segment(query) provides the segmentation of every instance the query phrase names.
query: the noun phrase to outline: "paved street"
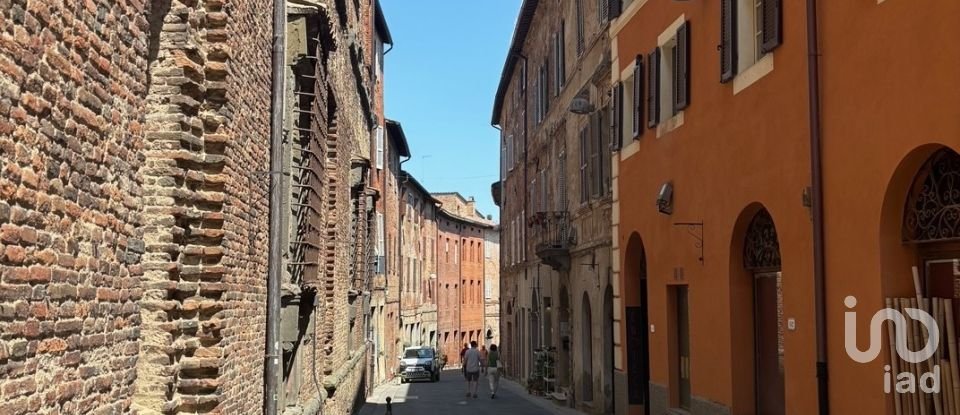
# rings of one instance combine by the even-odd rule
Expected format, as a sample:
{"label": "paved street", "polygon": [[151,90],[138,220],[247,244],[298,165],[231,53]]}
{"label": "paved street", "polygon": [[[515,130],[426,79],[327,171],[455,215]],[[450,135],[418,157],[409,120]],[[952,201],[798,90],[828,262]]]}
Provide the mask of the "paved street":
{"label": "paved street", "polygon": [[465,383],[458,370],[447,370],[443,374],[439,383],[426,382],[400,385],[394,382],[377,389],[360,412],[359,415],[381,415],[386,413],[385,398],[391,396],[393,404],[393,415],[434,414],[454,414],[459,415],[482,414],[541,415],[554,414],[577,414],[577,412],[564,408],[557,407],[544,399],[528,395],[519,385],[502,379],[496,399],[490,399],[488,381],[482,376],[477,399],[465,398]]}

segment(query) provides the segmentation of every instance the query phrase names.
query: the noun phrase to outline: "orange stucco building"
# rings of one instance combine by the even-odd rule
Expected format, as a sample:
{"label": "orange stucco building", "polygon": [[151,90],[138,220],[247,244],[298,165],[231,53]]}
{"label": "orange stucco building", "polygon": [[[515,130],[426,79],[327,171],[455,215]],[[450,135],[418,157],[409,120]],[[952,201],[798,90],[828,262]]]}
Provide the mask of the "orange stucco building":
{"label": "orange stucco building", "polygon": [[[694,414],[816,414],[822,402],[834,414],[892,414],[894,399],[883,392],[884,366],[890,361],[886,347],[877,360],[863,365],[850,358],[844,348],[846,297],[857,297],[858,348],[868,347],[870,319],[888,297],[915,296],[910,267],[917,266],[927,296],[955,297],[956,278],[945,268],[960,256],[960,155],[960,49],[924,47],[960,35],[960,2],[945,0],[918,3],[899,0],[816,2],[819,55],[808,43],[808,1],[743,0],[703,1],[635,0],[624,2],[621,15],[611,24],[613,93],[622,115],[613,126],[623,143],[613,154],[614,209],[613,226],[615,321],[614,357],[617,413],[660,414],[677,407]],[[818,337],[817,274],[823,277],[821,333]],[[818,361],[827,373],[824,394],[818,391]],[[822,223],[822,240],[814,234],[816,222]],[[822,195],[815,179],[817,170],[822,176]],[[811,145],[818,133],[822,146]]]}

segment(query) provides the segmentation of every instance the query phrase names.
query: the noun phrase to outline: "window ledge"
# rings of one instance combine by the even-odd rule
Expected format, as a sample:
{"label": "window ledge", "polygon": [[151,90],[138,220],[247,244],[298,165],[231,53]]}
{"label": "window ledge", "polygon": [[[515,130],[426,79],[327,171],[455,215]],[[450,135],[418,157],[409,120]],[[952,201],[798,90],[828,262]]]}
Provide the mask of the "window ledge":
{"label": "window ledge", "polygon": [[773,71],[774,67],[774,57],[772,52],[766,54],[758,61],[744,71],[738,74],[733,81],[733,92],[735,96]]}
{"label": "window ledge", "polygon": [[642,136],[631,140],[631,142],[620,150],[619,158],[622,162],[628,159],[639,151],[640,144],[640,140],[642,140]]}
{"label": "window ledge", "polygon": [[684,124],[684,117],[685,111],[679,111],[678,113],[669,119],[662,122],[658,124],[657,129],[657,137],[658,139],[667,134],[680,127]]}

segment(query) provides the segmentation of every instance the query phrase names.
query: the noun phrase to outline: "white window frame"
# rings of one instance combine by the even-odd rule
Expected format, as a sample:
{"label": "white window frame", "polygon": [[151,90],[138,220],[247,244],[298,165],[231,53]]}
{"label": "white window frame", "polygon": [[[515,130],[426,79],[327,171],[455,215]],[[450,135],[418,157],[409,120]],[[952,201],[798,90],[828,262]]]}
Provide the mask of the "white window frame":
{"label": "white window frame", "polygon": [[762,10],[763,0],[736,0],[737,14],[737,28],[736,39],[737,45],[736,75],[733,80],[733,91],[735,95],[739,93],[771,72],[774,66],[773,53],[762,53],[763,14]]}
{"label": "white window frame", "polygon": [[684,124],[684,110],[676,111],[673,100],[674,86],[674,79],[677,75],[674,58],[676,51],[678,30],[686,21],[685,15],[681,15],[658,36],[658,45],[660,49],[659,76],[660,88],[659,92],[660,116],[657,126],[657,138],[659,138]]}

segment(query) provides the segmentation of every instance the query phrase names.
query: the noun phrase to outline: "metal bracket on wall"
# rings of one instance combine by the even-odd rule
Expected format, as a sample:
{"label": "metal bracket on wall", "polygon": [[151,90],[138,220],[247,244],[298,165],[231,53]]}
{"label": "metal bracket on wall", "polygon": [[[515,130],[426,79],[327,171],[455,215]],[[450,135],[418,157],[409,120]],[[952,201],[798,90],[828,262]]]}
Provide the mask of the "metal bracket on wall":
{"label": "metal bracket on wall", "polygon": [[704,248],[703,229],[704,225],[703,222],[679,222],[672,224],[675,226],[681,226],[686,228],[687,233],[695,239],[695,247],[700,250],[699,258],[698,259],[701,264],[704,264]]}

